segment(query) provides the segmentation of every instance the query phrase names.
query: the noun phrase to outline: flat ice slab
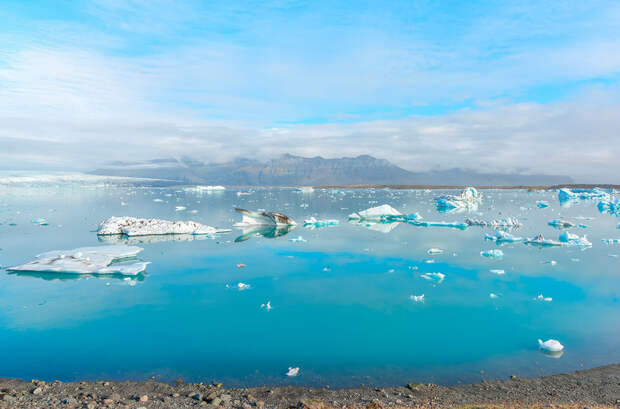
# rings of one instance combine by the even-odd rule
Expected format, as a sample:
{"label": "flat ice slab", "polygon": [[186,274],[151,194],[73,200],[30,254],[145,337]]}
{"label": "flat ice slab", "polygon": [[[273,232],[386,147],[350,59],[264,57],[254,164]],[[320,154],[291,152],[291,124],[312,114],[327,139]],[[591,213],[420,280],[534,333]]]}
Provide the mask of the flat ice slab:
{"label": "flat ice slab", "polygon": [[170,221],[158,219],[143,219],[131,217],[111,217],[99,224],[98,235],[117,235],[138,236],[179,234],[208,235],[219,233],[228,232],[229,230],[219,229],[192,221]]}
{"label": "flat ice slab", "polygon": [[136,275],[144,271],[149,263],[145,262],[121,263],[122,261],[133,258],[144,249],[139,247],[120,245],[86,247],[69,250],[59,250],[47,252],[37,255],[35,260],[20,266],[8,268],[9,271],[61,273],[76,274],[109,274]]}

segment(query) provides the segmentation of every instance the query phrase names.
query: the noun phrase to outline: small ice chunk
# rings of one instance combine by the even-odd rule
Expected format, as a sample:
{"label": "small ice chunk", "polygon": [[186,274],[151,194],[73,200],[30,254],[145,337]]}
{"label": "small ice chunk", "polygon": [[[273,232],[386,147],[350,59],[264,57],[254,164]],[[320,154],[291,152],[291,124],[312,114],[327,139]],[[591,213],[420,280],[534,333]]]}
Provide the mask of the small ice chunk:
{"label": "small ice chunk", "polygon": [[248,284],[241,282],[240,281],[237,285],[237,289],[240,291],[242,291],[250,289],[251,286]]}
{"label": "small ice chunk", "polygon": [[505,231],[497,230],[494,235],[490,235],[486,234],[485,237],[486,240],[491,240],[495,241],[499,243],[504,242],[519,242],[523,241],[523,238],[515,236]]}
{"label": "small ice chunk", "polygon": [[301,236],[297,236],[297,237],[289,239],[290,241],[294,243],[301,242],[308,242]]}
{"label": "small ice chunk", "polygon": [[445,251],[443,249],[435,248],[431,248],[427,250],[427,253],[432,255],[437,254],[441,254]]}
{"label": "small ice chunk", "polygon": [[489,296],[491,299],[495,299],[499,297],[498,295],[494,293],[490,293]]}
{"label": "small ice chunk", "polygon": [[552,300],[552,298],[550,297],[545,297],[541,294],[538,295],[538,296],[533,299],[539,301],[551,302]]}
{"label": "small ice chunk", "polygon": [[286,376],[291,377],[295,377],[299,375],[300,368],[298,367],[289,367],[287,372],[286,375]]}
{"label": "small ice chunk", "polygon": [[505,274],[505,270],[501,269],[490,269],[492,270],[488,270],[492,273],[498,275],[503,275]]}
{"label": "small ice chunk", "polygon": [[499,259],[503,257],[504,255],[503,251],[499,249],[492,249],[490,250],[482,251],[481,250],[480,255],[487,258],[495,259]]}
{"label": "small ice chunk", "polygon": [[549,207],[549,203],[545,201],[538,201],[537,203],[537,207],[542,208],[540,209]]}
{"label": "small ice chunk", "polygon": [[425,299],[425,295],[423,294],[421,295],[411,295],[409,298],[413,301],[419,303],[423,303]]}
{"label": "small ice chunk", "polygon": [[602,242],[606,244],[620,244],[620,239],[602,239]]}
{"label": "small ice chunk", "polygon": [[425,273],[421,275],[421,278],[438,283],[438,284],[444,281],[445,277],[445,274],[437,272],[433,272],[429,273]]}
{"label": "small ice chunk", "polygon": [[550,352],[558,352],[563,350],[564,346],[558,341],[554,339],[550,339],[543,342],[541,339],[538,339],[539,348],[542,350]]}
{"label": "small ice chunk", "polygon": [[176,206],[175,208],[175,212],[176,210],[177,212],[186,210],[186,207],[184,206]]}
{"label": "small ice chunk", "polygon": [[47,226],[49,224],[47,220],[44,218],[40,218],[38,219],[32,220],[32,223],[35,224],[42,226]]}
{"label": "small ice chunk", "polygon": [[261,304],[261,309],[266,309],[264,310],[270,311],[272,309],[271,302],[269,301],[265,302],[267,303]]}
{"label": "small ice chunk", "polygon": [[559,219],[555,219],[550,221],[549,220],[548,225],[549,225],[556,228],[569,228],[574,227],[574,223],[573,223],[569,221]]}

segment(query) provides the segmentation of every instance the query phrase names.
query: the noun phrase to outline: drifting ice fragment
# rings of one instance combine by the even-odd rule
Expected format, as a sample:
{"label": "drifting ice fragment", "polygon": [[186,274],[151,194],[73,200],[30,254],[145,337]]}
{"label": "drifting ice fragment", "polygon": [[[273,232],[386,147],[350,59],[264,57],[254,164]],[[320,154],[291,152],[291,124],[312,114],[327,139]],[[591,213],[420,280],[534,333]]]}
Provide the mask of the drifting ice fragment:
{"label": "drifting ice fragment", "polygon": [[211,186],[213,185],[196,185],[198,186],[184,188],[185,191],[192,192],[200,193],[205,192],[212,192],[223,191],[227,189],[223,186],[217,185]]}
{"label": "drifting ice fragment", "polygon": [[300,236],[293,238],[289,239],[290,241],[295,243],[296,242],[307,242],[307,240],[306,240],[301,236]]}
{"label": "drifting ice fragment", "polygon": [[545,208],[549,206],[549,203],[545,201],[538,201],[537,203],[537,207],[542,208],[540,209]]}
{"label": "drifting ice fragment", "polygon": [[275,212],[267,212],[263,211],[259,212],[255,211],[251,211],[239,208],[235,208],[235,211],[242,214],[242,221],[234,225],[239,227],[248,226],[293,226],[297,223],[289,217],[281,213]]}
{"label": "drifting ice fragment", "polygon": [[[606,200],[601,200],[597,206],[600,213],[606,213],[618,216],[620,216],[620,199],[610,199]],[[620,224],[619,227],[620,229]]]}
{"label": "drifting ice fragment", "polygon": [[421,278],[438,283],[444,282],[443,281],[445,277],[445,274],[436,272],[431,272],[433,273],[426,273],[421,275]]}
{"label": "drifting ice fragment", "polygon": [[435,200],[438,211],[461,210],[476,210],[482,199],[480,194],[474,187],[468,187],[459,195],[446,195],[438,197]]}
{"label": "drifting ice fragment", "polygon": [[490,249],[492,250],[482,251],[481,250],[480,255],[484,257],[494,259],[498,259],[502,258],[504,254],[502,250],[498,249]]}
{"label": "drifting ice fragment", "polygon": [[557,228],[568,228],[575,227],[573,223],[569,221],[557,219],[555,219],[548,222],[548,225]]}
{"label": "drifting ice fragment", "polygon": [[175,209],[175,211],[182,211],[186,210],[186,207],[184,206],[176,206]]}
{"label": "drifting ice fragment", "polygon": [[542,246],[562,246],[563,244],[562,242],[556,241],[549,239],[545,239],[543,235],[539,234],[540,235],[530,238],[526,238],[524,241],[525,244],[535,245]]}
{"label": "drifting ice fragment", "polygon": [[620,239],[602,239],[602,242],[606,244],[620,244]]}
{"label": "drifting ice fragment", "polygon": [[539,294],[534,300],[540,301],[551,302],[552,300],[552,298],[550,297],[545,297],[541,294]]}
{"label": "drifting ice fragment", "polygon": [[32,223],[38,225],[43,226],[47,226],[49,224],[47,220],[44,218],[40,218],[38,219],[32,220]]}
{"label": "drifting ice fragment", "polygon": [[432,255],[433,254],[441,254],[445,251],[444,250],[437,248],[431,248],[427,250],[427,253]]}
{"label": "drifting ice fragment", "polygon": [[250,289],[251,286],[250,285],[245,283],[239,282],[237,285],[237,289],[240,291],[242,291]]}
{"label": "drifting ice fragment", "polygon": [[514,236],[511,234],[504,231],[498,230],[500,231],[496,231],[494,235],[490,235],[486,234],[485,237],[486,240],[490,240],[495,241],[499,243],[504,242],[519,242],[523,241],[523,238]]}
{"label": "drifting ice fragment", "polygon": [[143,219],[131,217],[111,217],[100,223],[97,234],[100,236],[111,235],[141,236],[154,235],[188,234],[191,235],[210,235],[218,233],[229,232],[230,230],[216,228],[204,225],[191,221],[171,221],[156,219]]}
{"label": "drifting ice fragment", "polygon": [[291,377],[295,377],[299,375],[299,372],[300,368],[298,367],[289,367],[287,372],[286,375],[286,376]]}
{"label": "drifting ice fragment", "polygon": [[552,339],[543,342],[541,339],[538,339],[539,348],[542,350],[550,352],[558,352],[563,351],[564,347],[559,341]]}
{"label": "drifting ice fragment", "polygon": [[86,247],[70,250],[60,250],[47,252],[37,255],[35,260],[23,265],[9,268],[7,270],[12,271],[33,272],[87,274],[113,274],[136,275],[144,271],[149,262],[141,262],[129,264],[115,264],[135,257],[143,249],[139,247],[119,245],[107,246]]}
{"label": "drifting ice fragment", "polygon": [[334,226],[339,225],[339,221],[331,219],[327,220],[319,220],[314,217],[310,217],[310,219],[305,220],[304,223],[304,227],[312,229],[316,229],[325,227],[330,226]]}
{"label": "drifting ice fragment", "polygon": [[374,207],[358,212],[350,214],[348,218],[352,220],[371,220],[378,221],[401,220],[404,218],[404,215],[389,205],[385,204],[383,205]]}
{"label": "drifting ice fragment", "polygon": [[597,188],[591,190],[585,189],[560,189],[558,196],[559,201],[563,202],[571,200],[587,199],[598,198],[605,198],[609,197],[609,194]]}
{"label": "drifting ice fragment", "polygon": [[499,296],[493,293],[490,293],[489,296],[491,299],[495,299],[499,297]]}
{"label": "drifting ice fragment", "polygon": [[264,304],[261,304],[261,308],[263,309],[267,309],[265,310],[270,311],[272,308],[270,301],[266,301],[268,302]]}
{"label": "drifting ice fragment", "polygon": [[424,302],[424,294],[420,295],[411,295],[410,298],[412,300],[415,302]]}
{"label": "drifting ice fragment", "polygon": [[491,273],[499,275],[503,275],[505,274],[505,270],[501,269],[493,269],[489,270]]}

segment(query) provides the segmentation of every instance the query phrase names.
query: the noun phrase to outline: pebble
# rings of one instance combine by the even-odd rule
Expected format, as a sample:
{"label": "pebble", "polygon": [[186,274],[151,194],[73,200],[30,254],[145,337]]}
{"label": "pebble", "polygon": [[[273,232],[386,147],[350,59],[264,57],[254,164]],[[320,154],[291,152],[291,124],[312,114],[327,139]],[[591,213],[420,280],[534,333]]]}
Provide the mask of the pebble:
{"label": "pebble", "polygon": [[41,394],[43,391],[44,390],[40,387],[38,387],[32,390],[32,394],[37,395]]}
{"label": "pebble", "polygon": [[146,395],[142,395],[141,397],[140,395],[139,401],[142,402],[147,402],[148,400],[148,396]]}

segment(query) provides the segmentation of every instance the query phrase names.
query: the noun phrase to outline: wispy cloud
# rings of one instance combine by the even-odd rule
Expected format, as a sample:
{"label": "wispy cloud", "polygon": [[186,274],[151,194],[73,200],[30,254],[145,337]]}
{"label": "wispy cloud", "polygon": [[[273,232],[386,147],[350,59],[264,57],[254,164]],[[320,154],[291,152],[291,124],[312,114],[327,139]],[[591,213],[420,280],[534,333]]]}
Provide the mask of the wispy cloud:
{"label": "wispy cloud", "polygon": [[[98,0],[74,3],[54,12],[51,3],[34,11],[14,5],[0,12],[0,20],[7,28],[0,36],[0,159],[3,167],[59,165],[85,168],[111,160],[189,154],[208,160],[220,160],[238,155],[268,157],[286,152],[329,157],[367,153],[390,159],[411,170],[456,166],[501,171],[524,169],[533,172],[564,173],[583,178],[606,178],[615,169],[620,146],[617,115],[620,78],[620,6],[607,0],[591,4],[530,1],[440,6],[433,2],[368,3],[363,7],[297,2],[226,2]],[[579,161],[566,160],[578,154]]]}

